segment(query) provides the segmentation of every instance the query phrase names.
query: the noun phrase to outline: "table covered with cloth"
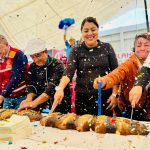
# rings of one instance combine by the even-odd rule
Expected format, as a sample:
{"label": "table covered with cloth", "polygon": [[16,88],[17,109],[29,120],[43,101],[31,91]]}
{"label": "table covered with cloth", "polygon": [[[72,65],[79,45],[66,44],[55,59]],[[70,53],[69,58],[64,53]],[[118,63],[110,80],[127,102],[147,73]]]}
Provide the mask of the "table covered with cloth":
{"label": "table covered with cloth", "polygon": [[[15,141],[0,141],[0,150],[19,150],[23,149],[32,150],[80,150],[130,150],[150,150],[150,133],[146,136],[135,135],[129,136],[124,136],[116,134],[99,134],[92,131],[84,132],[79,132],[75,130],[62,130],[55,128],[49,127],[45,127],[40,125],[39,122],[32,122],[31,124],[32,130],[32,134],[24,139],[20,139]],[[144,123],[150,127],[150,122],[144,122]]]}

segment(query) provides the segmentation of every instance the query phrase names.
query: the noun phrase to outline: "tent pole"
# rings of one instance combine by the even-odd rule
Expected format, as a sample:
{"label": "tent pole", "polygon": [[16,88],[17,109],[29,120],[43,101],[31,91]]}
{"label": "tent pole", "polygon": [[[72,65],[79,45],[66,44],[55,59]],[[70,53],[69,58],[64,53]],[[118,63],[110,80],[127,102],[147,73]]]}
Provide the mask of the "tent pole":
{"label": "tent pole", "polygon": [[145,10],[146,22],[147,28],[147,32],[149,32],[150,31],[149,28],[149,22],[147,10],[147,0],[144,0]]}

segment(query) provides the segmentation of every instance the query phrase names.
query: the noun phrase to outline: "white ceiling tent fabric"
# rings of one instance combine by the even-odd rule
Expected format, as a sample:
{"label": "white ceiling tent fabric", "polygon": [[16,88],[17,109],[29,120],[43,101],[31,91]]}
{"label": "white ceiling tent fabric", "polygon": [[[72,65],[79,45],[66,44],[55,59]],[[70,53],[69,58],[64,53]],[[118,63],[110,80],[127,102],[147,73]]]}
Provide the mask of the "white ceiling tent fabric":
{"label": "white ceiling tent fabric", "polygon": [[[24,49],[28,40],[35,38],[41,38],[47,42],[47,48],[51,48],[56,47],[54,48],[60,49],[64,48],[63,34],[63,30],[58,29],[58,25],[60,20],[66,18],[75,18],[75,24],[69,28],[68,33],[68,37],[72,36],[79,40],[80,36],[80,26],[82,21],[85,17],[92,16],[97,18],[100,25],[106,22],[106,21],[115,17],[134,7],[144,7],[144,0],[0,0],[0,34],[5,34],[11,43],[15,46],[19,48]],[[147,0],[147,5],[150,6],[150,0]]]}

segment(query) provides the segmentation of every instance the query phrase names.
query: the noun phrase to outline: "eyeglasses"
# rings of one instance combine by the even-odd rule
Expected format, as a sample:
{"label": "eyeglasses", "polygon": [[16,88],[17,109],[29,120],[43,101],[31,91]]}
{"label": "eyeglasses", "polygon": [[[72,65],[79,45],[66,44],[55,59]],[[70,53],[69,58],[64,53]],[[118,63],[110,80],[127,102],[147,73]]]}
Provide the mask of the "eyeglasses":
{"label": "eyeglasses", "polygon": [[137,41],[138,38],[142,38],[141,37],[146,39],[150,41],[150,32],[146,32],[148,33],[143,33],[138,35],[137,34],[135,38]]}

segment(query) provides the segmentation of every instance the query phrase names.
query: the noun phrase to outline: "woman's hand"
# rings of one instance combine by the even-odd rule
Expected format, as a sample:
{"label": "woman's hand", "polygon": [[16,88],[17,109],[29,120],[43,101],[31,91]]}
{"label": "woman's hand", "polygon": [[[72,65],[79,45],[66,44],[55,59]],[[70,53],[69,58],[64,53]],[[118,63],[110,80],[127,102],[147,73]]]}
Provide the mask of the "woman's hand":
{"label": "woman's hand", "polygon": [[129,93],[129,100],[132,106],[135,108],[136,105],[139,101],[142,95],[142,87],[140,86],[134,86]]}
{"label": "woman's hand", "polygon": [[37,107],[39,105],[33,101],[23,100],[25,101],[22,101],[18,109],[18,111],[20,111],[24,109],[32,109]]}
{"label": "woman's hand", "polygon": [[115,96],[112,94],[109,98],[107,102],[108,103],[109,103],[108,107],[105,109],[110,109],[111,110],[115,108],[118,104],[118,102],[116,96]]}
{"label": "woman's hand", "polygon": [[102,89],[106,84],[105,78],[101,77],[99,77],[95,79],[93,85],[94,89],[98,89],[98,82],[101,82],[102,83],[102,87],[101,85]]}

